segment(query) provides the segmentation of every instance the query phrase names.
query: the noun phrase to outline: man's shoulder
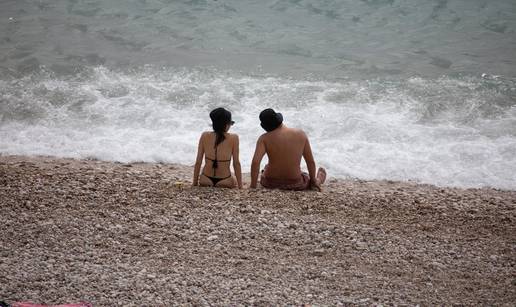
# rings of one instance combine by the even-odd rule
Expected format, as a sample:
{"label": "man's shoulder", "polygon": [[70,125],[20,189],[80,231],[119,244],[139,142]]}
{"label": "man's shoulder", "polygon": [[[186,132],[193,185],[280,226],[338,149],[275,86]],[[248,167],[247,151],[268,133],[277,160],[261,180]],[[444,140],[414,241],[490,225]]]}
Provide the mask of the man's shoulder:
{"label": "man's shoulder", "polygon": [[290,128],[297,133],[304,134],[305,134],[305,131],[299,128]]}
{"label": "man's shoulder", "polygon": [[303,129],[297,128],[287,128],[289,129],[289,133],[294,134],[294,135],[306,138],[307,136]]}
{"label": "man's shoulder", "polygon": [[307,139],[307,136],[305,132],[301,129],[296,128],[292,128],[288,127],[281,131],[277,131],[269,132],[262,134],[258,139],[258,141],[265,141],[272,140],[270,141],[280,140],[285,136],[290,138],[290,137]]}
{"label": "man's shoulder", "polygon": [[269,133],[265,133],[261,134],[258,138],[258,141],[262,141],[266,140],[269,136]]}

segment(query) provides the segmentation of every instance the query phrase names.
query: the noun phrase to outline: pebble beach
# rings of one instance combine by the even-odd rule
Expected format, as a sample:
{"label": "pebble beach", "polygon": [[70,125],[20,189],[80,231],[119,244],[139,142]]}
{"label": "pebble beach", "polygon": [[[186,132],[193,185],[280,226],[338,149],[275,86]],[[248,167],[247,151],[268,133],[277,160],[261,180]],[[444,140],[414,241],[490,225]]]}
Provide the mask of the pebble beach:
{"label": "pebble beach", "polygon": [[0,295],[0,299],[7,302],[26,301],[49,304],[86,301],[96,306],[170,306],[174,305],[217,306],[254,305],[258,306],[289,305],[339,306],[348,305],[424,305],[514,306],[516,300],[516,191],[483,188],[475,189],[445,188],[408,182],[347,180],[329,178],[322,193],[255,189],[235,190],[191,187],[191,166],[171,164],[135,163],[130,164],[46,157],[0,156]]}

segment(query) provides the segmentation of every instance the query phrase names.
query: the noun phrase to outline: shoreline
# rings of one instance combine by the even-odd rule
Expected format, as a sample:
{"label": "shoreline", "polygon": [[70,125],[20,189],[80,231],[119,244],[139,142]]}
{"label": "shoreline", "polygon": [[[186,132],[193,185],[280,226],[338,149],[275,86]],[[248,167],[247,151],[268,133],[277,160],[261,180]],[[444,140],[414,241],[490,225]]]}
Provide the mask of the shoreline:
{"label": "shoreline", "polygon": [[[56,163],[77,168],[80,165],[89,165],[97,164],[103,167],[110,165],[111,168],[115,166],[123,166],[131,168],[133,167],[143,170],[149,170],[154,167],[159,168],[163,168],[170,167],[176,174],[176,179],[189,186],[192,182],[193,166],[178,163],[158,162],[146,162],[142,161],[128,162],[110,161],[98,159],[62,157],[47,155],[30,155],[4,154],[0,153],[0,163],[22,161],[34,163],[40,165]],[[338,177],[334,177],[329,173],[324,186],[329,187],[333,187],[344,184],[376,184],[382,186],[400,185],[403,186],[416,186],[437,189],[453,190],[466,192],[469,191],[488,191],[506,193],[516,193],[516,185],[514,190],[489,186],[475,187],[447,186],[438,185],[431,183],[423,182],[413,179],[406,180],[380,179],[342,178]],[[242,176],[244,185],[244,189],[249,189],[250,177],[250,172],[242,172]],[[259,183],[257,189],[263,189]]]}
{"label": "shoreline", "polygon": [[[255,189],[236,190],[190,187],[192,167],[177,164],[137,163],[125,164],[113,162],[46,157],[0,156],[0,207],[4,221],[0,225],[2,251],[0,269],[5,279],[0,285],[1,300],[55,304],[86,300],[97,306],[122,305],[127,306],[184,304],[189,305],[263,305],[308,304],[323,305],[422,304],[509,305],[516,300],[516,282],[514,271],[516,264],[516,191],[489,188],[469,189],[440,187],[409,182],[348,180],[328,178],[322,193]],[[248,173],[244,178],[248,186]]]}

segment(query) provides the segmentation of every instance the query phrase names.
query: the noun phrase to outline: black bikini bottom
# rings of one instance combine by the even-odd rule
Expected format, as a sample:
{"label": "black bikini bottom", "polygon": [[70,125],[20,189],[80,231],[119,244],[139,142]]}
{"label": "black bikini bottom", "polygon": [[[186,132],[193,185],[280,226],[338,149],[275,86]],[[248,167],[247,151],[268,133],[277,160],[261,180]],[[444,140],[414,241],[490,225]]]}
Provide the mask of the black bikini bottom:
{"label": "black bikini bottom", "polygon": [[218,182],[231,177],[231,175],[223,178],[220,178],[207,176],[203,174],[206,177],[212,181],[213,186],[215,186]]}

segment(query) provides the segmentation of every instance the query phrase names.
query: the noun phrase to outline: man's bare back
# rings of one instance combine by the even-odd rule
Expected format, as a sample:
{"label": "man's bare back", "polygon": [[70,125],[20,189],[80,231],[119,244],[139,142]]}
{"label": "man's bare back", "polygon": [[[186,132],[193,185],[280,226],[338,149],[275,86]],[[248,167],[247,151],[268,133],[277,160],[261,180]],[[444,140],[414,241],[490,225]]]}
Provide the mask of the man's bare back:
{"label": "man's bare back", "polygon": [[[271,109],[266,109],[259,115],[263,126],[268,132],[259,137],[252,163],[251,172],[251,189],[257,186],[260,164],[264,155],[267,154],[269,161],[262,175],[261,183],[264,187],[273,187],[297,190],[304,190],[313,187],[319,190],[326,177],[325,169],[320,168],[317,177],[315,171],[316,167],[308,138],[302,130],[298,129],[290,128],[282,124],[282,117],[280,113],[276,113]],[[303,157],[308,169],[308,175],[301,172],[300,164]],[[273,119],[262,116],[264,112]],[[276,114],[280,114],[276,119]]]}

